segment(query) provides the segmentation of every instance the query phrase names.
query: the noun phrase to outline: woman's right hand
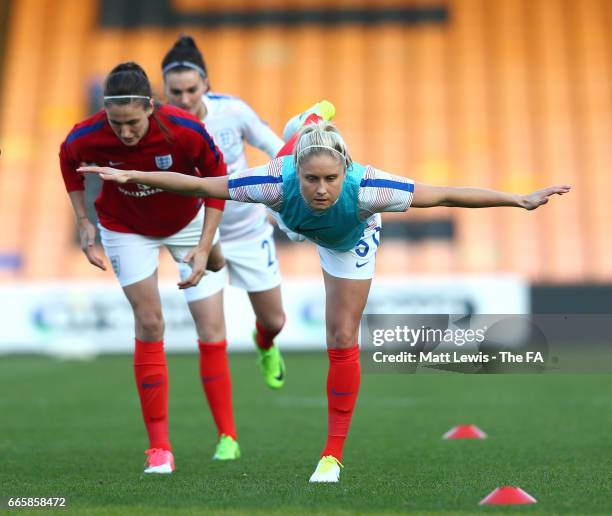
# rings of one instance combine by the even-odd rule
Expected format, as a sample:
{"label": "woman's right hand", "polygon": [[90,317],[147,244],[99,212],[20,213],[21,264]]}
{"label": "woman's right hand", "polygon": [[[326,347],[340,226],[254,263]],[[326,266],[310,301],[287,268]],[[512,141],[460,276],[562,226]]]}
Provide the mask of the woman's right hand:
{"label": "woman's right hand", "polygon": [[95,241],[96,231],[94,226],[86,217],[79,220],[78,226],[81,248],[90,263],[95,266],[104,271],[106,271],[106,266],[102,260],[95,251]]}
{"label": "woman's right hand", "polygon": [[126,171],[110,167],[90,166],[82,166],[77,169],[77,172],[86,173],[95,173],[99,175],[99,177],[106,181],[112,181],[123,184],[128,182],[131,176],[131,171]]}

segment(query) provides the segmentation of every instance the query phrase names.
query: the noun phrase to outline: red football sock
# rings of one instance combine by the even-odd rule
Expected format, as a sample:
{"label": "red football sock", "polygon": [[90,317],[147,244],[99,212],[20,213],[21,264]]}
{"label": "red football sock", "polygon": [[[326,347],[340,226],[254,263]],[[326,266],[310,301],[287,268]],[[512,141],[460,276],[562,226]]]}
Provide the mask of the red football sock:
{"label": "red football sock", "polygon": [[210,343],[199,341],[200,357],[200,374],[202,383],[209,406],[218,430],[218,435],[224,434],[236,439],[236,434],[233,415],[232,402],[232,386],[227,354],[227,344],[226,339],[218,342]]}
{"label": "red football sock", "polygon": [[150,443],[150,448],[160,448],[172,451],[168,436],[168,375],[163,341],[155,342],[145,342],[135,338],[134,370],[137,387],[140,399],[142,412]]}
{"label": "red football sock", "polygon": [[256,333],[255,338],[257,346],[261,349],[266,350],[270,349],[273,344],[273,339],[279,334],[282,329],[282,327],[276,331],[270,331],[263,328],[256,320]]}
{"label": "red football sock", "polygon": [[[295,144],[299,135],[299,131],[292,135],[292,136],[279,151],[276,156],[277,157],[293,154]],[[323,119],[318,115],[312,112],[306,119],[303,126],[315,123]]]}
{"label": "red football sock", "polygon": [[328,412],[328,434],[326,444],[321,456],[330,455],[342,462],[342,451],[349,428],[352,415],[358,394],[360,382],[359,345],[343,349],[328,349],[329,367],[327,382]]}

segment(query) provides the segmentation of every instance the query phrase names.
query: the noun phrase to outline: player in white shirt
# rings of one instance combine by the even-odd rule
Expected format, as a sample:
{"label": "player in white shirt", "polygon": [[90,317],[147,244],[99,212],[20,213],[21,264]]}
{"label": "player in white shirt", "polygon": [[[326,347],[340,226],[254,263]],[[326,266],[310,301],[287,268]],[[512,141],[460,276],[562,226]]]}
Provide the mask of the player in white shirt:
{"label": "player in white shirt", "polygon": [[[285,320],[280,291],[281,278],[272,235],[273,227],[268,221],[266,208],[259,204],[250,204],[227,201],[220,228],[221,236],[221,250],[218,245],[213,248],[208,269],[217,270],[223,266],[223,256],[227,265],[231,284],[247,291],[256,317],[254,339],[264,380],[270,388],[279,389],[285,382],[285,371],[283,359],[273,340],[283,327]],[[191,36],[181,36],[163,59],[162,66],[166,98],[170,104],[185,110],[202,120],[224,157],[229,173],[248,168],[245,153],[245,141],[261,150],[271,157],[275,157],[285,143],[257,115],[245,102],[235,97],[211,93],[206,67],[201,54]],[[207,325],[212,343],[225,338],[225,322],[211,319]]]}

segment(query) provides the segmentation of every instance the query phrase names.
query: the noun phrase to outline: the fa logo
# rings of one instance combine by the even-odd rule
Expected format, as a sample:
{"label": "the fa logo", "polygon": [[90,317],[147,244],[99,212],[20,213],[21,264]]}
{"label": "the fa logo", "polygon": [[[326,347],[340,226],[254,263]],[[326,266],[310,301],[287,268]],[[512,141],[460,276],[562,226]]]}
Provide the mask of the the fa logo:
{"label": "the fa logo", "polygon": [[172,166],[173,162],[171,154],[167,154],[169,155],[155,156],[155,161],[156,165],[159,169],[166,170],[170,168]]}
{"label": "the fa logo", "polygon": [[120,274],[120,259],[118,255],[114,255],[116,256],[110,256],[109,258],[113,269],[116,275],[119,276]]}
{"label": "the fa logo", "polygon": [[218,143],[218,146],[223,149],[227,149],[227,148],[231,147],[235,140],[233,131],[230,129],[224,129],[217,133],[215,139]]}

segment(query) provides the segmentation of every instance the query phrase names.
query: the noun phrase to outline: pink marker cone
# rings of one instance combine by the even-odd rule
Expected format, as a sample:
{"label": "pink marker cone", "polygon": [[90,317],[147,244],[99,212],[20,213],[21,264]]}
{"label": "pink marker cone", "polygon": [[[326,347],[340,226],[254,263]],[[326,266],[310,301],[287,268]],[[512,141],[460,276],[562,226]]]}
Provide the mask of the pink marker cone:
{"label": "pink marker cone", "polygon": [[443,435],[443,439],[486,439],[487,435],[475,425],[459,425],[452,428],[447,432]]}
{"label": "pink marker cone", "polygon": [[531,496],[520,488],[511,486],[504,486],[496,489],[478,503],[481,505],[520,505],[537,503],[536,499]]}

